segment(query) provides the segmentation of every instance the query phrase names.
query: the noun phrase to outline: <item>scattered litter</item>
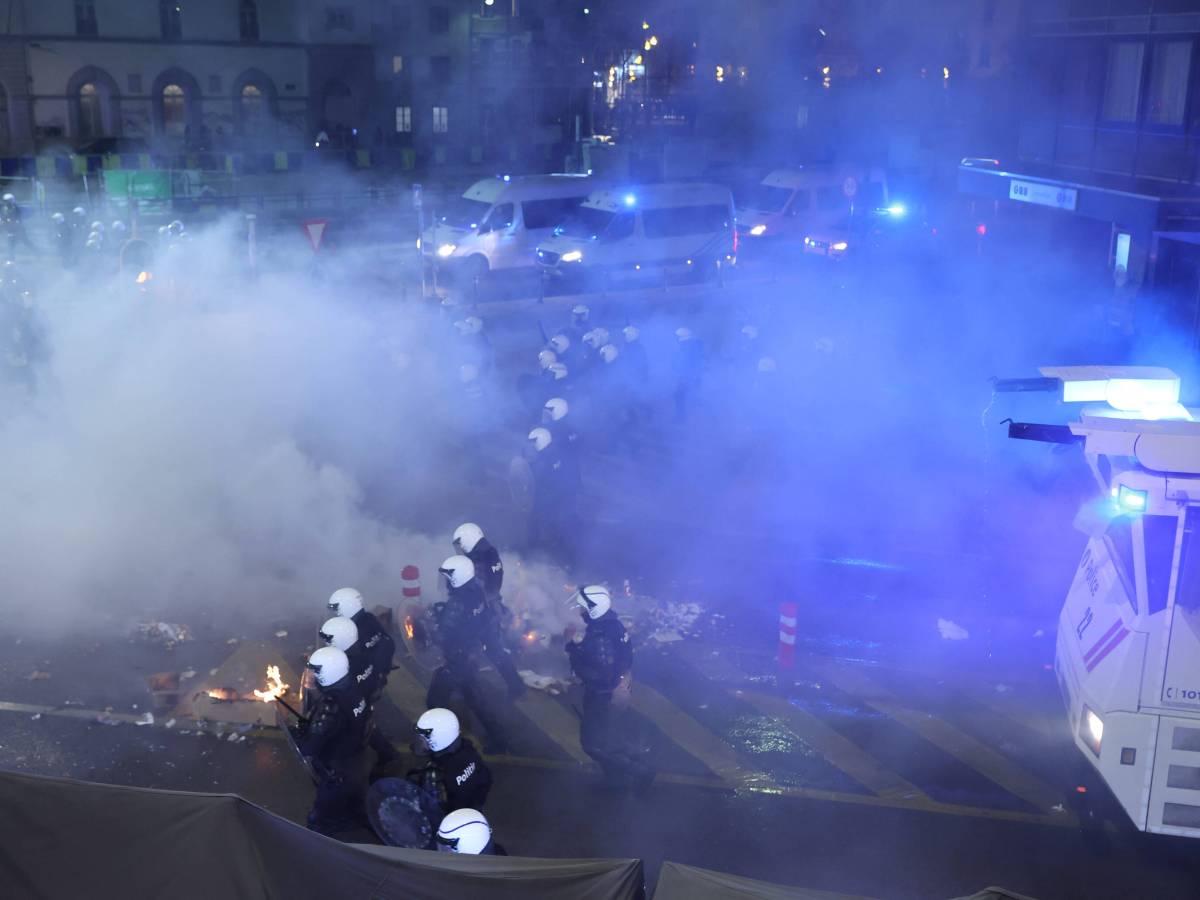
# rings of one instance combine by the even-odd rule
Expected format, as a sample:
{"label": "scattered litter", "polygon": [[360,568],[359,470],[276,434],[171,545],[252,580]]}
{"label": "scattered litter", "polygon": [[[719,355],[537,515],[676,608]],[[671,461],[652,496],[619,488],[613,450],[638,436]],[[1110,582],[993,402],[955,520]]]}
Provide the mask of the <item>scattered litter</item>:
{"label": "scattered litter", "polygon": [[1005,684],[997,684],[994,686],[994,690],[999,693],[1004,693],[1012,691],[1012,687]]}
{"label": "scattered litter", "polygon": [[[176,718],[172,718],[167,720],[164,724],[165,728],[169,729],[173,728],[176,723]],[[185,732],[179,732],[182,733],[187,733]]]}
{"label": "scattered litter", "polygon": [[668,601],[663,603],[652,604],[648,611],[648,618],[642,630],[648,634],[647,640],[661,644],[679,642],[696,635],[696,625],[704,614],[704,610],[698,603],[692,602],[677,603]]}
{"label": "scattered litter", "polygon": [[527,686],[536,690],[541,690],[556,696],[567,691],[568,685],[560,679],[553,676],[543,675],[527,669],[517,671],[522,680]]}
{"label": "scattered litter", "polygon": [[35,721],[39,720],[42,716],[43,714],[39,712],[31,716],[31,719]]}
{"label": "scattered litter", "polygon": [[1065,812],[1065,808],[1063,804],[1056,804],[1051,807],[1051,811],[1057,813],[1061,813]]}
{"label": "scattered litter", "polygon": [[168,649],[172,648],[177,644],[191,640],[190,631],[186,626],[174,623],[160,622],[141,622],[134,627],[134,636],[146,642],[161,645]]}
{"label": "scattered litter", "polygon": [[275,632],[275,637],[280,638],[285,638],[289,635],[287,630],[279,630]]}
{"label": "scattered litter", "polygon": [[227,640],[226,643],[228,645],[234,645],[240,642],[238,638],[234,637]]}
{"label": "scattered litter", "polygon": [[33,681],[46,680],[51,677],[50,673],[42,670],[35,670],[26,676],[26,680]]}
{"label": "scattered litter", "polygon": [[229,742],[237,742],[241,736],[235,732],[229,734],[228,738],[225,739]]}
{"label": "scattered litter", "polygon": [[650,635],[649,640],[655,641],[659,643],[669,643],[682,641],[683,637],[679,632],[673,629],[660,629]]}
{"label": "scattered litter", "polygon": [[180,680],[186,680],[195,677],[196,673],[195,669],[189,669],[180,673]]}
{"label": "scattered litter", "polygon": [[216,674],[218,670],[219,669],[215,667],[209,670],[209,675],[212,676]]}
{"label": "scattered litter", "polygon": [[134,723],[138,726],[144,726],[153,725],[155,721],[154,715],[150,712],[146,712]]}
{"label": "scattered litter", "polygon": [[1035,638],[1039,638],[1044,637],[1045,633],[1043,629],[1037,629],[1032,636]]}
{"label": "scattered litter", "polygon": [[104,712],[96,717],[95,721],[101,724],[113,726],[121,724],[120,720]]}
{"label": "scattered litter", "polygon": [[950,620],[939,618],[937,621],[937,626],[942,638],[946,640],[964,640],[969,638],[969,633],[963,628]]}

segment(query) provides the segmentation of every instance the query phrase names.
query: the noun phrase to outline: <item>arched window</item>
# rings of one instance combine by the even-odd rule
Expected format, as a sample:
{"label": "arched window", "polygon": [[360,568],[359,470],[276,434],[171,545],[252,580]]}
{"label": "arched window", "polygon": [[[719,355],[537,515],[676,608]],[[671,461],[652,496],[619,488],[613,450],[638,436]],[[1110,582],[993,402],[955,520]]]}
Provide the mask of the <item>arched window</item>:
{"label": "arched window", "polygon": [[259,40],[259,26],[256,0],[241,0],[239,7],[239,16],[240,36],[242,41],[255,42]]}
{"label": "arched window", "polygon": [[78,94],[79,109],[78,128],[78,137],[80,141],[88,141],[104,136],[104,124],[101,92],[95,83],[89,82],[80,86]]}
{"label": "arched window", "polygon": [[183,134],[188,123],[187,118],[187,99],[184,89],[177,84],[168,84],[162,90],[162,120],[164,133],[174,136],[179,136]]}
{"label": "arched window", "polygon": [[257,134],[263,130],[266,110],[265,99],[262,91],[256,84],[246,84],[241,91],[240,98],[241,112],[240,119],[244,134]]}

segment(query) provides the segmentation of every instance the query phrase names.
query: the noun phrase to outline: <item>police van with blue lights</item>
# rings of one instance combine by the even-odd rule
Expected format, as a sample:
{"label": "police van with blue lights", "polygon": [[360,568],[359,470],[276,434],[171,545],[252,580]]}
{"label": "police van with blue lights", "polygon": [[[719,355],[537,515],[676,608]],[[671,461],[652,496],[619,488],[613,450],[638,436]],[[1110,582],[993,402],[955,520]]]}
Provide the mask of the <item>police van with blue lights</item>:
{"label": "police van with blue lights", "polygon": [[737,247],[733,201],[729,188],[709,184],[682,182],[593,191],[573,215],[537,247],[537,264],[550,276],[582,279],[599,274],[606,279],[625,277],[687,275],[715,277],[723,266],[735,264]]}
{"label": "police van with blue lights", "polygon": [[1041,369],[1042,378],[997,382],[1000,391],[1056,390],[1065,403],[1095,403],[1067,425],[1010,423],[1009,437],[1080,446],[1100,490],[1098,501],[1082,510],[1075,523],[1089,538],[1059,617],[1055,669],[1075,743],[1140,830],[1200,838],[1200,423],[1197,412],[1180,405],[1180,380],[1171,370],[1145,367],[1062,367]]}
{"label": "police van with blue lights", "polygon": [[485,276],[489,273],[532,268],[537,244],[552,234],[555,226],[572,216],[596,185],[596,181],[585,175],[552,174],[525,176],[498,176],[477,181],[436,215],[434,222],[422,235],[421,248],[424,260],[451,274],[469,278]]}

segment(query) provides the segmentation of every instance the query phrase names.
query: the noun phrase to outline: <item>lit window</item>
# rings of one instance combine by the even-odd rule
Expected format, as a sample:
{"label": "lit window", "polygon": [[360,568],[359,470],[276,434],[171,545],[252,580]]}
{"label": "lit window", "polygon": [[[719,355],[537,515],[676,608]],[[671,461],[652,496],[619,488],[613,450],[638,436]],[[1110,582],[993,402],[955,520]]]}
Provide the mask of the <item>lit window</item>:
{"label": "lit window", "polygon": [[84,141],[102,136],[104,132],[100,92],[95,83],[86,83],[80,87],[78,96],[79,110],[79,138]]}
{"label": "lit window", "polygon": [[408,106],[397,106],[395,109],[395,129],[397,133],[411,133],[412,129],[412,109]]}
{"label": "lit window", "polygon": [[163,129],[166,134],[178,136],[183,134],[187,125],[186,116],[186,95],[181,86],[174,84],[169,84],[162,91]]}
{"label": "lit window", "polygon": [[443,134],[448,132],[448,107],[433,107],[433,129],[434,133],[441,133]]}
{"label": "lit window", "polygon": [[256,84],[247,84],[242,88],[240,96],[241,120],[242,131],[246,134],[252,134],[260,132],[264,123],[266,107],[265,100],[262,90]]}

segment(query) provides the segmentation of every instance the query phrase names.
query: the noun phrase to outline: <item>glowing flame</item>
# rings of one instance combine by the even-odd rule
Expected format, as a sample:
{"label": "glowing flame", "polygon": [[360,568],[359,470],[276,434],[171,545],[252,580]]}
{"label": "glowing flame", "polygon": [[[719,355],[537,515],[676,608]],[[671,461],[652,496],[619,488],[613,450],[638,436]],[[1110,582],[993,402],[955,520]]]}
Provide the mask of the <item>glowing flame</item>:
{"label": "glowing flame", "polygon": [[207,691],[207,695],[212,699],[220,701],[235,701],[241,698],[236,690],[226,687],[221,688],[211,689]]}
{"label": "glowing flame", "polygon": [[146,271],[140,271],[136,278],[136,284],[144,284],[151,280],[152,276],[150,272]]}
{"label": "glowing flame", "polygon": [[405,616],[404,625],[404,631],[407,638],[411,640],[414,636],[415,629],[413,619],[411,615]]}
{"label": "glowing flame", "polygon": [[273,702],[283,696],[290,686],[283,682],[278,665],[269,665],[266,671],[268,683],[268,687],[266,691],[254,690],[254,696],[264,702]]}
{"label": "glowing flame", "polygon": [[538,638],[538,632],[534,630],[530,630],[523,635],[524,640],[529,643],[535,642]]}

